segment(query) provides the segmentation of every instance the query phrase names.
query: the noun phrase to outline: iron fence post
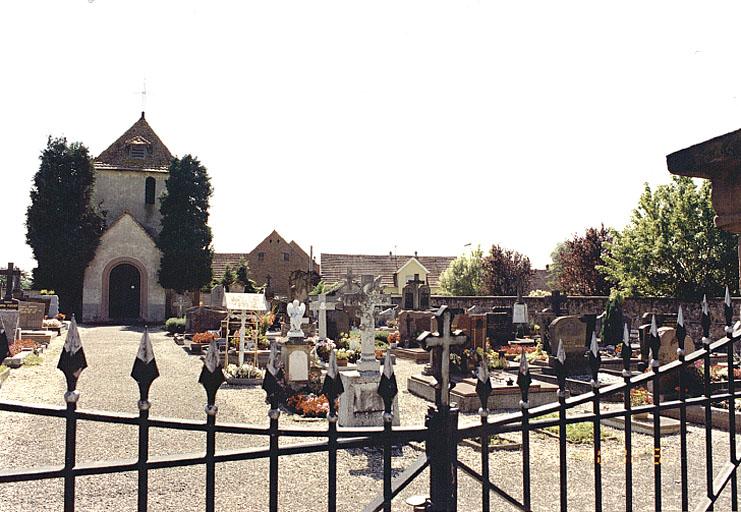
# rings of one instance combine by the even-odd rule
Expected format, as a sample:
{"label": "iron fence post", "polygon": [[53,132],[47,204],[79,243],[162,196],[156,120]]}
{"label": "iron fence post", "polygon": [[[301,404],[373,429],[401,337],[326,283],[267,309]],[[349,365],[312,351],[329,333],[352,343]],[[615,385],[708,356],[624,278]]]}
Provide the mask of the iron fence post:
{"label": "iron fence post", "polygon": [[330,410],[328,416],[328,512],[336,512],[336,502],[337,454],[337,424],[338,418],[334,410],[333,405],[330,405]]}
{"label": "iron fence post", "polygon": [[66,425],[65,448],[65,462],[64,467],[65,471],[64,484],[64,512],[73,512],[75,509],[75,478],[72,471],[74,469],[76,456],[76,429],[77,419],[76,414],[77,402],[79,398],[79,392],[75,390],[66,392],[64,396],[66,403]]}
{"label": "iron fence post", "polygon": [[[726,333],[729,341],[727,347],[728,385],[728,390],[730,395],[729,402],[729,445],[730,449],[729,458],[731,463],[735,464],[737,461],[735,432],[736,428],[735,415],[735,385],[733,329],[729,323],[726,328]],[[734,469],[731,479],[731,510],[735,511],[738,510],[738,492],[736,471]]]}
{"label": "iron fence post", "polygon": [[278,428],[278,423],[280,415],[280,411],[278,407],[278,400],[272,397],[271,402],[271,407],[268,413],[270,422],[269,429],[269,447],[270,451],[269,470],[269,508],[270,512],[278,512],[278,480],[279,476],[278,471],[278,443],[279,439]]}
{"label": "iron fence post", "polygon": [[215,420],[218,409],[216,405],[210,404],[206,406],[207,420],[206,445],[206,512],[214,512],[215,508]]}
{"label": "iron fence post", "polygon": [[430,502],[428,507],[430,512],[457,512],[457,435],[458,409],[445,405],[441,405],[436,408],[429,408],[426,420],[428,431],[426,446],[427,453],[430,460]]}
{"label": "iron fence post", "polygon": [[138,502],[137,504],[138,512],[146,512],[148,505],[148,473],[146,465],[148,457],[149,433],[149,425],[148,418],[149,416],[150,402],[146,400],[141,400],[138,402],[139,414],[139,441],[138,464]]}
{"label": "iron fence post", "polygon": [[384,512],[391,512],[392,492],[392,458],[391,454],[392,446],[392,426],[393,416],[391,412],[384,412],[383,416],[384,424],[383,469],[384,482],[383,483],[384,504],[383,508]]}
{"label": "iron fence post", "polygon": [[[704,336],[702,340],[704,352],[704,369],[703,373],[705,404],[705,429],[706,487],[706,496],[712,500],[713,498],[713,469],[712,422],[710,372],[711,358],[710,339]],[[713,510],[712,503],[709,510]]]}

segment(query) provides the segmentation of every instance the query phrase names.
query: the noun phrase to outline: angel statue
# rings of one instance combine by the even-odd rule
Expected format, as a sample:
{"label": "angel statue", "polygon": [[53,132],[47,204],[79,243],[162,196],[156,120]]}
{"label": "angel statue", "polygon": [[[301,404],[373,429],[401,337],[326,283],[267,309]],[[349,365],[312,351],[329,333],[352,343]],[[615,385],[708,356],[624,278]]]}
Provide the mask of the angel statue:
{"label": "angel statue", "polygon": [[290,326],[289,337],[299,335],[303,336],[303,332],[301,327],[306,307],[304,303],[300,303],[297,299],[287,305],[287,310],[290,320]]}

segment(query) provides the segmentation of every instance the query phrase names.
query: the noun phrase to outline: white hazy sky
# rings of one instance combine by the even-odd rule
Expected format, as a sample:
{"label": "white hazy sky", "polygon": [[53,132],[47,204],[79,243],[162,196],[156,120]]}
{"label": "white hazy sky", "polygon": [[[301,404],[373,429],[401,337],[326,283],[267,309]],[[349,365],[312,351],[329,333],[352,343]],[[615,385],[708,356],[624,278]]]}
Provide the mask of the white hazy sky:
{"label": "white hazy sky", "polygon": [[741,127],[740,3],[620,2],[486,2],[482,1],[264,2],[53,0],[0,4],[0,147],[2,151],[2,262],[15,261],[30,270],[33,255],[25,243],[25,212],[39,155],[49,134],[85,143],[96,156],[139,118],[143,80],[147,88],[146,118],[175,155],[194,154],[208,167],[214,188],[210,220],[217,252],[247,252],[275,227],[285,237],[318,252],[377,253],[459,254],[466,243],[499,244],[528,254],[536,267],[545,266],[556,243],[592,225],[624,226],[646,181],[653,185],[669,181],[665,154]]}

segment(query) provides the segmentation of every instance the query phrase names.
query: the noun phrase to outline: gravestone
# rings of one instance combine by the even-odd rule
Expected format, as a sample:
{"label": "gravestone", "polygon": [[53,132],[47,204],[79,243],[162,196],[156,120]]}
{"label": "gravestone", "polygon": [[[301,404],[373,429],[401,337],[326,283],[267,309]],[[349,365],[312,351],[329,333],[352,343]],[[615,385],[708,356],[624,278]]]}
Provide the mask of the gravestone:
{"label": "gravestone", "polygon": [[660,366],[661,365],[667,364],[678,359],[677,349],[679,348],[679,343],[676,334],[675,328],[671,327],[659,327],[658,332],[660,341],[658,358]]}
{"label": "gravestone", "polygon": [[320,340],[325,340],[328,336],[328,329],[327,312],[335,310],[335,303],[327,300],[326,294],[320,294],[314,299],[310,305],[311,310],[318,319],[318,334]]}
{"label": "gravestone", "polygon": [[581,356],[585,353],[584,346],[587,333],[587,324],[576,316],[562,316],[556,318],[549,327],[549,334],[552,349],[551,355],[555,356],[560,340],[563,344],[567,357],[571,354],[578,354]]}
{"label": "gravestone", "polygon": [[415,274],[413,280],[408,281],[402,290],[402,310],[411,310],[416,311],[429,308],[429,287],[427,287],[427,295],[426,300],[427,304],[426,308],[422,306],[421,289],[425,282],[419,279],[419,274]]}
{"label": "gravestone", "polygon": [[219,308],[225,305],[225,289],[223,285],[217,285],[212,288],[211,293],[211,307]]}
{"label": "gravestone", "polygon": [[288,368],[287,377],[290,382],[301,382],[308,381],[308,371],[309,365],[308,356],[306,352],[299,350],[292,350],[288,359]]}
{"label": "gravestone", "polygon": [[[357,363],[357,370],[341,372],[342,383],[345,391],[340,397],[338,416],[339,425],[349,427],[376,426],[383,425],[384,404],[378,392],[378,388],[380,380],[379,364],[375,357],[375,308],[380,300],[380,276],[364,284],[358,295],[358,308],[360,313],[361,335],[361,357]],[[399,425],[399,419],[397,398],[394,398],[393,409],[393,425]]]}
{"label": "gravestone", "polygon": [[43,328],[43,324],[46,308],[44,302],[32,302],[22,301],[18,303],[18,321],[19,327],[23,330],[40,330]]}
{"label": "gravestone", "polygon": [[186,332],[194,334],[211,330],[217,330],[221,329],[221,324],[228,314],[227,310],[221,307],[211,306],[196,306],[187,309],[185,314],[186,318]]}
{"label": "gravestone", "polygon": [[560,340],[563,344],[566,355],[565,367],[568,376],[585,374],[590,371],[588,361],[586,357],[585,340],[588,334],[588,325],[577,316],[562,316],[555,319],[549,327],[550,349],[549,366],[553,367]]}
{"label": "gravestone", "polygon": [[493,311],[486,314],[487,332],[487,336],[493,348],[506,344],[512,339],[513,335],[512,308],[506,307],[500,307],[496,306],[492,308]]}
{"label": "gravestone", "polygon": [[9,342],[17,341],[20,338],[18,324],[19,315],[18,310],[18,300],[12,298],[0,300],[0,328],[4,329],[8,338]]}
{"label": "gravestone", "polygon": [[419,287],[419,309],[426,310],[430,309],[430,302],[431,290],[429,285],[425,284]]}

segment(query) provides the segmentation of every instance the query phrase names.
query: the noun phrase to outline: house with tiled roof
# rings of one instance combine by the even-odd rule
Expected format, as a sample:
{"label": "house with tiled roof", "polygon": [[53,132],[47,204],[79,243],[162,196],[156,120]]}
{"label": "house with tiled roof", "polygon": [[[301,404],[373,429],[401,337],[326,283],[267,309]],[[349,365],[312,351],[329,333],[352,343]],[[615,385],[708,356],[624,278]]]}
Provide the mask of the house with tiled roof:
{"label": "house with tiled roof", "polygon": [[250,276],[258,285],[266,284],[269,280],[271,291],[276,295],[285,297],[289,296],[291,274],[296,271],[313,272],[319,273],[319,265],[294,241],[288,242],[275,229],[248,253],[215,253],[213,258],[212,271],[214,279],[221,280],[228,265],[235,270],[242,258],[249,264]]}
{"label": "house with tiled roof", "polygon": [[154,242],[162,226],[158,199],[164,191],[170,163],[173,157],[168,148],[150,126],[142,112],[141,117],[94,160],[95,184],[91,200],[105,215],[107,226],[94,257],[86,269],[83,284],[83,322],[134,321],[161,322],[165,317],[166,291],[159,285],[158,276],[161,253]]}
{"label": "house with tiled roof", "polygon": [[349,269],[356,278],[362,275],[381,276],[381,285],[385,294],[400,295],[405,284],[417,275],[419,279],[428,283],[433,294],[439,291],[438,281],[441,274],[455,258],[454,256],[432,256],[406,255],[361,255],[321,253],[321,279],[328,285],[344,281]]}

